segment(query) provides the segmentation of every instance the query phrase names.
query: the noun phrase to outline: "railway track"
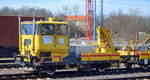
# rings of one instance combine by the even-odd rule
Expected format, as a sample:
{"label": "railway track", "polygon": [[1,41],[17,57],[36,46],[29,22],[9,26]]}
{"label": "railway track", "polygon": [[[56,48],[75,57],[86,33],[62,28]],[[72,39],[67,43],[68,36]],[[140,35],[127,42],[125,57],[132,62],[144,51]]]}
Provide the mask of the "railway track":
{"label": "railway track", "polygon": [[33,80],[42,79],[63,79],[61,80],[68,79],[77,80],[77,79],[81,80],[83,79],[94,80],[92,79],[97,80],[97,79],[110,80],[126,80],[126,79],[130,80],[143,79],[145,78],[150,79],[150,68],[146,69],[145,70],[138,67],[137,67],[133,69],[122,68],[114,69],[108,69],[101,73],[99,72],[94,71],[86,72],[80,72],[73,70],[75,71],[58,71],[52,76],[46,75],[48,74],[44,74],[40,76],[38,75],[40,74],[34,73],[27,73],[19,70],[20,66],[18,64],[12,63],[0,63],[0,80],[7,79],[35,79]]}
{"label": "railway track", "polygon": [[7,69],[12,68],[17,68],[22,67],[20,65],[16,64],[14,58],[0,58],[0,69],[7,68],[5,69],[9,68]]}
{"label": "railway track", "polygon": [[145,78],[150,79],[150,70],[148,69],[142,70],[144,69],[139,68],[131,69],[127,69],[124,68],[120,69],[108,69],[104,72],[100,73],[95,71],[86,72],[70,71],[58,71],[52,76],[48,76],[50,75],[43,74],[39,76],[39,74],[35,73],[20,73],[4,74],[0,74],[0,79],[35,79],[33,80],[40,79],[58,79],[62,80],[66,79],[77,80],[84,80],[82,79],[86,80],[84,79],[93,80],[101,79],[106,80],[126,80],[126,79],[130,80],[143,79]]}
{"label": "railway track", "polygon": [[20,65],[13,63],[0,63],[0,69],[6,69],[13,68],[17,68],[22,67]]}
{"label": "railway track", "polygon": [[0,63],[14,63],[15,62],[14,58],[0,58]]}
{"label": "railway track", "polygon": [[0,79],[34,79],[39,78],[37,76],[31,73],[24,73],[20,74],[6,74],[0,75]]}

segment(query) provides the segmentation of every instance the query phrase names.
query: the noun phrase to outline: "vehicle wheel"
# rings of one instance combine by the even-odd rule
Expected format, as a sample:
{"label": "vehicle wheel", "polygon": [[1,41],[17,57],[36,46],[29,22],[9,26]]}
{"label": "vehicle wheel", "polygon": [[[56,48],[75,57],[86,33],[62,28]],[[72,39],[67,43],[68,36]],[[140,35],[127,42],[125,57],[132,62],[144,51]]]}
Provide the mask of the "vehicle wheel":
{"label": "vehicle wheel", "polygon": [[79,65],[77,69],[78,72],[83,72],[84,70],[84,66],[83,65]]}
{"label": "vehicle wheel", "polygon": [[104,65],[99,65],[96,67],[96,71],[99,72],[103,72],[108,68],[108,64],[102,64]]}
{"label": "vehicle wheel", "polygon": [[23,66],[23,70],[26,72],[29,72],[29,68],[27,66]]}
{"label": "vehicle wheel", "polygon": [[54,75],[54,74],[56,70],[57,69],[50,69],[46,70],[46,73],[49,75]]}
{"label": "vehicle wheel", "polygon": [[132,63],[124,63],[125,67],[128,68],[132,68]]}
{"label": "vehicle wheel", "polygon": [[83,70],[79,68],[77,70],[78,72],[82,72]]}
{"label": "vehicle wheel", "polygon": [[148,69],[150,67],[147,65],[141,65],[139,66],[143,69]]}
{"label": "vehicle wheel", "polygon": [[105,68],[96,68],[96,71],[99,72],[104,72],[105,70]]}

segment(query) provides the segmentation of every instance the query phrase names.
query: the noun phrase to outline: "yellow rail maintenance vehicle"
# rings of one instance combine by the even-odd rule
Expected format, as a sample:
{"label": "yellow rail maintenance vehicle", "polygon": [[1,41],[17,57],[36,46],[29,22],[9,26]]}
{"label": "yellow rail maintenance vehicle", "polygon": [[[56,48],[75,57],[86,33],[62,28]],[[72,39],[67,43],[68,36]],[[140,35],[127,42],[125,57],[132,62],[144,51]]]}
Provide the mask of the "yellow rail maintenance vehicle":
{"label": "yellow rail maintenance vehicle", "polygon": [[146,38],[146,40],[143,45],[138,47],[138,51],[140,51],[136,54],[139,55],[139,62],[138,63],[142,68],[147,69],[149,67],[150,63],[150,47],[149,46],[150,42],[150,38],[148,38],[150,37]]}
{"label": "yellow rail maintenance vehicle", "polygon": [[121,61],[120,59],[121,63],[124,63],[125,67],[130,68],[131,68],[133,64],[137,64],[138,63],[139,55],[137,55],[138,51],[135,47],[134,45],[134,41],[132,40],[131,40],[129,45],[125,45],[120,48],[122,49],[117,51],[120,55]]}
{"label": "yellow rail maintenance vehicle", "polygon": [[56,69],[56,64],[63,62],[65,56],[66,57],[67,57],[69,52],[69,43],[67,31],[67,22],[58,22],[53,20],[53,18],[49,18],[49,21],[35,21],[35,19],[32,20],[34,21],[29,21],[21,22],[20,24],[19,43],[19,47],[20,55],[16,56],[16,59],[20,60],[20,64],[22,64],[23,68],[28,71],[33,70],[40,72],[46,72],[50,74],[54,73]]}
{"label": "yellow rail maintenance vehicle", "polygon": [[[67,22],[55,21],[51,18],[50,17],[48,21],[36,21],[33,17],[33,21],[27,21],[23,22],[19,23],[20,27],[19,28],[19,47],[20,55],[16,55],[16,61],[23,66],[24,70],[29,71],[35,71],[40,73],[43,72],[52,75],[54,74],[56,70],[63,69],[68,69],[70,68],[77,69],[80,71],[86,71],[93,70],[102,71],[109,68],[113,66],[115,67],[119,67],[120,63],[124,63],[127,68],[131,68],[133,64],[137,64],[141,66],[146,67],[149,65],[150,61],[149,50],[143,52],[143,51],[136,50],[132,43],[130,47],[127,51],[125,50],[121,50],[119,51],[115,50],[114,45],[111,38],[110,31],[105,27],[100,27],[100,26],[96,28],[97,34],[97,39],[96,48],[94,45],[94,52],[72,52],[71,50],[71,46],[69,46],[69,40],[68,33],[69,31]],[[73,46],[73,50],[78,47],[77,46]],[[82,50],[86,51],[86,49],[85,48],[81,48]],[[146,42],[149,43],[150,39]],[[20,22],[20,18],[19,21]]]}
{"label": "yellow rail maintenance vehicle", "polygon": [[148,46],[149,45],[145,45],[149,43],[150,39],[146,39],[148,40],[143,44],[139,46],[137,43],[132,40],[131,41],[129,46],[122,46],[122,49],[117,51],[120,55],[121,60],[120,61],[121,63],[125,63],[123,64],[128,68],[133,68],[133,64],[134,66],[136,64],[145,69],[146,67],[147,69],[150,63],[150,59],[149,55],[150,57],[150,52]]}

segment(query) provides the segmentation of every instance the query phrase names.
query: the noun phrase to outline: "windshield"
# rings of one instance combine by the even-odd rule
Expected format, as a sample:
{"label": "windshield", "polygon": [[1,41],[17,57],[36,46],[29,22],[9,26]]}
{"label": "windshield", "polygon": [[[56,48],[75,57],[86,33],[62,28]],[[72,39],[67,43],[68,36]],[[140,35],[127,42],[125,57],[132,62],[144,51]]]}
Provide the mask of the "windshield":
{"label": "windshield", "polygon": [[[51,35],[66,35],[67,33],[67,25],[65,24],[35,24],[35,34]],[[33,33],[33,24],[22,24],[22,28],[21,33],[27,35],[32,35]]]}
{"label": "windshield", "polygon": [[[33,24],[22,24],[22,33],[21,31],[22,34],[31,35],[33,34]],[[35,34],[39,34],[40,30],[39,32],[39,28],[38,24],[35,24]]]}
{"label": "windshield", "polygon": [[56,27],[56,35],[66,35],[67,33],[67,28],[66,30],[67,26],[63,24],[57,24]]}
{"label": "windshield", "polygon": [[55,33],[55,25],[53,24],[42,24],[42,34],[46,34],[47,36],[47,34],[54,35]]}

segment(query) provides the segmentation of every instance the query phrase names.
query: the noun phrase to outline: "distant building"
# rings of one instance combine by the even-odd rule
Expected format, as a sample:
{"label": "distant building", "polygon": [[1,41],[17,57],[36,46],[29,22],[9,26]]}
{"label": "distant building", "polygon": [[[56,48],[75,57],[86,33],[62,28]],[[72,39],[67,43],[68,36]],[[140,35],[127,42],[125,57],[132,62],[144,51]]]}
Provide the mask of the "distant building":
{"label": "distant building", "polygon": [[84,30],[85,22],[85,16],[67,16],[67,21],[71,21],[78,26],[83,28]]}

